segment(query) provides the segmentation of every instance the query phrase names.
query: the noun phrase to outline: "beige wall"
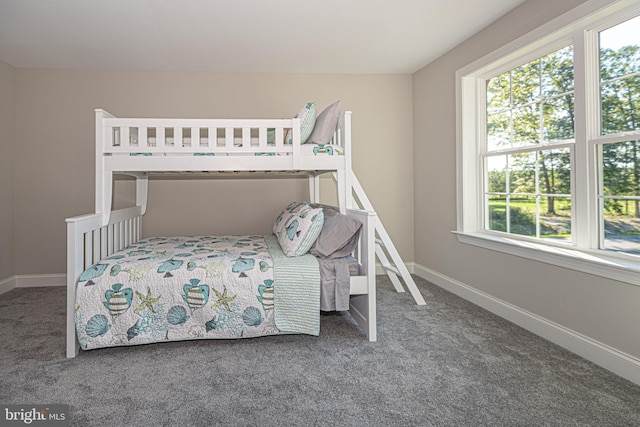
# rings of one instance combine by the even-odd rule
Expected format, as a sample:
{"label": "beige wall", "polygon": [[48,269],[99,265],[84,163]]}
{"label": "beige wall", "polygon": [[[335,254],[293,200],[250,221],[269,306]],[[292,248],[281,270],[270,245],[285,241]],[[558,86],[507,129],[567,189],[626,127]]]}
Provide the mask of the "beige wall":
{"label": "beige wall", "polygon": [[14,155],[15,81],[15,69],[0,60],[0,281],[11,277],[15,274],[14,253]]}
{"label": "beige wall", "polygon": [[639,358],[640,342],[637,338],[640,321],[640,287],[459,243],[451,231],[456,229],[455,99],[454,74],[456,70],[539,26],[582,2],[581,0],[529,0],[509,14],[414,75],[414,153],[416,238],[415,257],[417,263],[577,332]]}
{"label": "beige wall", "polygon": [[[408,261],[413,260],[412,90],[412,77],[408,75],[322,75],[226,74],[163,72],[85,71],[18,69],[16,74],[15,224],[16,274],[61,273],[65,272],[65,218],[94,211],[94,108],[103,108],[118,116],[244,118],[269,118],[292,117],[306,101],[316,100],[320,110],[337,99],[342,99],[343,110],[353,110],[353,167],[403,257]],[[308,197],[306,180],[232,180],[189,181],[160,179],[151,181],[148,213],[145,222],[145,235],[216,233],[267,233],[277,213],[290,201]],[[118,205],[131,202],[131,181],[117,181]],[[392,147],[392,156],[383,151],[386,147]]]}

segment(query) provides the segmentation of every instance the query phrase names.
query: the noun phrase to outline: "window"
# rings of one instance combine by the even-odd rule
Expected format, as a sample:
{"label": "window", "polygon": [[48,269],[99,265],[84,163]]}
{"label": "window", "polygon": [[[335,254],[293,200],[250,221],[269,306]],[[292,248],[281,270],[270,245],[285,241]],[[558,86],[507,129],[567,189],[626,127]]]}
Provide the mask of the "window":
{"label": "window", "polygon": [[483,159],[484,197],[484,229],[540,238],[552,238],[571,242],[571,157],[574,140],[574,103],[573,46],[568,46],[487,80],[486,87],[486,137],[480,155]]}
{"label": "window", "polygon": [[602,234],[600,245],[601,249],[631,254],[640,254],[640,143],[638,134],[640,130],[640,17],[636,17],[615,26],[599,32],[599,82],[600,104],[600,135],[611,138],[595,138],[598,145],[599,184],[598,195]]}
{"label": "window", "polygon": [[617,1],[591,0],[530,34],[457,72],[458,111],[458,237],[461,241],[639,284],[640,260],[640,6],[632,0]]}

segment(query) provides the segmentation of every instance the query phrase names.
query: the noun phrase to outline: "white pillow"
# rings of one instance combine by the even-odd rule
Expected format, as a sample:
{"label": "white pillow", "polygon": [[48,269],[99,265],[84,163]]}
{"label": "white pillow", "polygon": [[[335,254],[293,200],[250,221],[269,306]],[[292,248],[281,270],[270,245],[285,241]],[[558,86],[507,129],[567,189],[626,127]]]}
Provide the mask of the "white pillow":
{"label": "white pillow", "polygon": [[290,214],[284,225],[276,235],[283,251],[288,257],[300,256],[306,254],[316,241],[323,227],[324,221],[324,214],[322,208],[313,208],[305,203],[305,205],[297,211]]}

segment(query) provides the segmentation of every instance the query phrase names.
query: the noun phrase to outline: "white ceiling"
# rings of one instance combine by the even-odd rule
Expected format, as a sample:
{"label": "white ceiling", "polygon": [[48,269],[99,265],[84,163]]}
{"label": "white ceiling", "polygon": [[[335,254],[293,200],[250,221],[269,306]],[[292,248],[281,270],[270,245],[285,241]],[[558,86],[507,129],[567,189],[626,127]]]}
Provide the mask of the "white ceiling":
{"label": "white ceiling", "polygon": [[19,68],[118,69],[232,72],[345,73],[413,73],[518,5],[525,0],[99,0],[0,0],[0,60]]}

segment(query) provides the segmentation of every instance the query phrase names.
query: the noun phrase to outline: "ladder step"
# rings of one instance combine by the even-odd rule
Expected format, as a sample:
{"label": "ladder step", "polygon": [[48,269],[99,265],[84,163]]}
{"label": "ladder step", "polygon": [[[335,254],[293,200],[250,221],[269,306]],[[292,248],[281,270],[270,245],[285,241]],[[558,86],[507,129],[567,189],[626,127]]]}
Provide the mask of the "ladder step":
{"label": "ladder step", "polygon": [[[424,305],[426,304],[407,268],[386,231],[379,217],[378,217],[375,223],[375,230],[379,236],[376,240],[376,254],[395,288],[399,292],[405,292],[397,276],[402,277],[411,294],[418,305]],[[340,185],[345,183],[349,187],[342,190],[347,200],[347,207],[351,207],[351,202],[356,202],[362,209],[370,211],[375,211],[353,171],[349,171],[350,175],[346,180],[343,175],[343,182],[338,178],[339,174],[335,172],[331,174],[337,183],[340,191]],[[386,250],[396,267],[392,267],[385,253]]]}

